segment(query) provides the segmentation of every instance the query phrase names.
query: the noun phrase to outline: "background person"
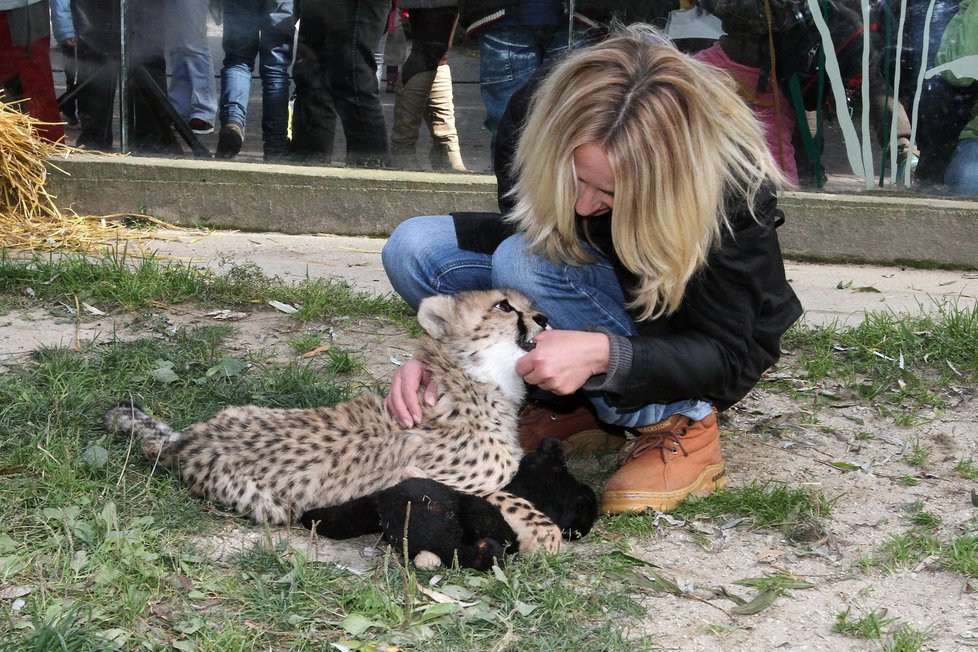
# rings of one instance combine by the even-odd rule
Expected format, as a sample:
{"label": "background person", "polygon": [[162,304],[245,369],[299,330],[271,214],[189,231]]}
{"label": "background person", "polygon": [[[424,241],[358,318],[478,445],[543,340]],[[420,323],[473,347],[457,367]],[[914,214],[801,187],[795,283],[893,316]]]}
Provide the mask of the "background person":
{"label": "background person", "polygon": [[216,158],[233,158],[239,154],[244,140],[251,89],[252,74],[257,60],[262,90],[262,120],[261,124],[264,158],[274,160],[282,158],[288,150],[288,131],[290,87],[289,68],[292,64],[295,29],[294,6],[292,0],[224,0],[222,45],[224,56],[221,72],[220,111],[221,126],[216,153]]}
{"label": "background person", "polygon": [[295,97],[293,108],[293,134],[290,153],[295,162],[329,164],[332,160],[337,116],[341,122],[346,142],[346,163],[353,167],[389,166],[389,146],[385,119],[380,100],[374,53],[384,31],[391,6],[390,0],[303,0],[295,5],[298,24],[298,42],[293,74]]}
{"label": "background person", "polygon": [[42,137],[52,142],[63,140],[64,134],[56,99],[50,57],[50,14],[47,0],[0,0],[0,91],[6,104],[21,100],[16,106],[21,111],[30,115],[43,124],[37,124],[37,130]]}

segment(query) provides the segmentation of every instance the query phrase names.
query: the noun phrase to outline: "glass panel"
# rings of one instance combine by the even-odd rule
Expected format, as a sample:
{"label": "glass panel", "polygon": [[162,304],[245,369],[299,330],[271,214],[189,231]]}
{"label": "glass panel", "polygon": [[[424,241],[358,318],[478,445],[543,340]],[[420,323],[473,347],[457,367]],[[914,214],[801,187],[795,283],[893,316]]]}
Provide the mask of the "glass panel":
{"label": "glass panel", "polygon": [[[50,0],[52,27],[50,59],[69,145],[147,155],[231,159],[246,162],[345,165],[491,173],[491,134],[508,97],[547,57],[597,38],[612,15],[655,23],[670,33],[681,50],[729,69],[769,130],[773,151],[803,189],[838,192],[901,190],[945,196],[978,194],[978,119],[972,119],[978,90],[978,9],[968,0],[721,0],[638,2],[526,3],[528,8],[506,15],[465,9],[460,21],[451,0],[403,0],[395,11],[387,0],[303,0],[300,13],[291,0]],[[34,43],[40,1],[25,20]],[[8,98],[26,90],[5,81]],[[561,7],[569,3],[576,11],[573,22]],[[131,73],[120,83],[120,66],[127,65]],[[119,102],[120,88],[131,100]]]}

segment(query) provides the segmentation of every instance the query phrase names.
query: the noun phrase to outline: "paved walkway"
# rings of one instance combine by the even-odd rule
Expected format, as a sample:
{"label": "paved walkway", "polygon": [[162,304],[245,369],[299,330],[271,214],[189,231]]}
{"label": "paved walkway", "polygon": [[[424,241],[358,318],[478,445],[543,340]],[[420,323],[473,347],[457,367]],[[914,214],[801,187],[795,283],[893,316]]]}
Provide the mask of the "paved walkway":
{"label": "paved walkway", "polygon": [[[805,319],[808,324],[855,324],[865,312],[892,312],[900,314],[917,314],[922,310],[933,312],[949,304],[972,309],[978,302],[978,272],[927,270],[880,266],[815,264],[787,261],[787,273],[806,310]],[[325,277],[345,280],[365,290],[381,294],[393,292],[379,260],[385,239],[323,235],[288,235],[272,233],[257,234],[221,231],[208,234],[186,231],[169,231],[162,234],[168,239],[151,242],[149,246],[161,254],[216,268],[222,259],[258,264],[268,275],[276,275],[287,281],[295,282],[307,277]]]}

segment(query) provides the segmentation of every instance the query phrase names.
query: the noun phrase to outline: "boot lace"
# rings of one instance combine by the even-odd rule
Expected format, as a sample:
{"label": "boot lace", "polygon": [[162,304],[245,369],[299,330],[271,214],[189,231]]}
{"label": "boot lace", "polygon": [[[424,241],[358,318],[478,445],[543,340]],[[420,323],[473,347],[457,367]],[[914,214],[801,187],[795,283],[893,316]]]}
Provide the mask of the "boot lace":
{"label": "boot lace", "polygon": [[620,451],[618,457],[618,465],[623,465],[653,450],[659,450],[663,460],[667,458],[667,451],[676,454],[681,453],[685,456],[689,455],[681,439],[687,433],[687,428],[683,426],[664,432],[643,434],[627,442]]}

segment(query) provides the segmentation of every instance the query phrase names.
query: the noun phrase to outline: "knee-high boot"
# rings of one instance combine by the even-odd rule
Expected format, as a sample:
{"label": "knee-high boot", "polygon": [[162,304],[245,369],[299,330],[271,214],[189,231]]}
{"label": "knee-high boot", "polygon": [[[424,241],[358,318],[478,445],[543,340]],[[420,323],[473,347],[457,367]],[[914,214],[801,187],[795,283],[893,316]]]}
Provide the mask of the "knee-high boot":
{"label": "knee-high boot", "polygon": [[416,153],[416,147],[419,129],[435,76],[435,71],[424,71],[413,75],[397,88],[395,101],[393,125],[391,132],[390,146],[394,167],[408,169],[419,169]]}
{"label": "knee-high boot", "polygon": [[430,91],[425,118],[432,136],[432,145],[429,156],[432,168],[436,170],[446,170],[467,171],[461,156],[458,136],[455,121],[451,69],[446,63],[438,66]]}

